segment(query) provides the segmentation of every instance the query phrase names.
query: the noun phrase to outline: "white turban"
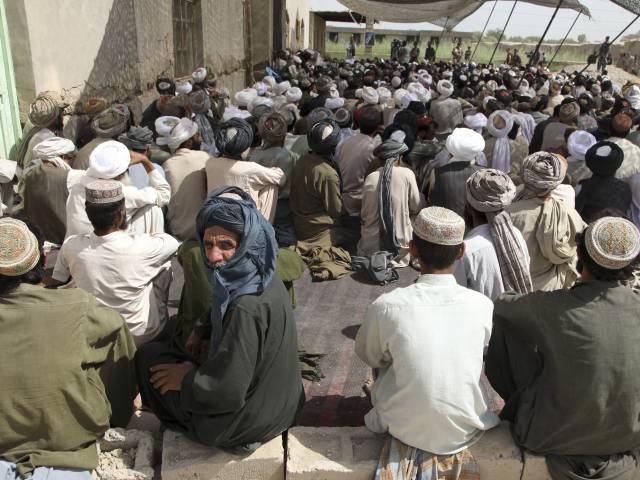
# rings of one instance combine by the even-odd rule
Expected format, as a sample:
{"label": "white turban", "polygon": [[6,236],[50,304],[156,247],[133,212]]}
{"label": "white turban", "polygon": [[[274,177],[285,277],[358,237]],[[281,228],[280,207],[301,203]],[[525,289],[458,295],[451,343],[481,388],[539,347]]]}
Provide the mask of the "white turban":
{"label": "white turban", "polygon": [[446,144],[446,149],[452,156],[451,161],[466,161],[470,162],[475,161],[479,154],[482,153],[485,147],[485,142],[481,134],[466,128],[457,128],[447,137]]}
{"label": "white turban", "polygon": [[448,71],[446,71],[442,73],[443,78],[448,79],[452,78],[453,75],[452,72],[447,70]]}
{"label": "white turban", "polygon": [[261,105],[265,105],[270,107],[273,106],[273,102],[271,99],[263,97],[258,96],[254,96],[250,101],[247,106],[247,110],[252,113],[257,106]]}
{"label": "white turban", "polygon": [[496,98],[493,96],[488,96],[484,98],[482,102],[483,108],[484,109],[486,109],[489,102],[489,101],[493,100],[496,101]]}
{"label": "white turban", "polygon": [[267,92],[269,88],[268,85],[261,81],[255,83],[252,88],[256,90],[257,94],[260,96],[264,96]]}
{"label": "white turban", "polygon": [[178,82],[176,85],[176,93],[179,94],[189,94],[192,90],[192,84],[188,81],[181,81],[183,82]]}
{"label": "white turban", "polygon": [[166,144],[172,153],[173,153],[186,141],[198,133],[198,124],[187,118],[182,118],[171,130],[168,136],[164,137],[160,137],[156,140],[158,144]]}
{"label": "white turban", "polygon": [[[508,173],[511,167],[511,156],[508,135],[513,128],[515,121],[512,114],[505,110],[499,110],[494,112],[489,116],[486,128],[489,133],[496,139],[493,151],[490,167]],[[499,129],[495,126],[494,122],[497,117],[501,118],[505,124],[504,128]]]}
{"label": "white turban", "polygon": [[100,144],[94,149],[90,155],[89,165],[86,174],[93,177],[106,180],[115,178],[124,173],[128,170],[130,162],[130,153],[127,147],[123,144],[114,140],[109,140]]}
{"label": "white turban", "polygon": [[407,94],[402,97],[401,104],[402,108],[404,109],[408,108],[409,104],[414,101],[419,101],[418,97],[415,93],[407,92]]}
{"label": "white turban", "polygon": [[277,111],[287,104],[287,100],[285,96],[283,95],[277,95],[279,96],[275,96],[270,99],[272,103],[273,109]]}
{"label": "white turban", "polygon": [[195,82],[198,83],[204,82],[206,78],[208,73],[206,68],[201,67],[197,69],[192,73],[192,77]]}
{"label": "white turban", "polygon": [[567,161],[576,160],[584,161],[586,153],[592,145],[593,146],[597,141],[596,139],[590,132],[579,130],[572,133],[567,140],[568,149],[570,156]]}
{"label": "white turban", "polygon": [[402,107],[403,99],[403,98],[410,93],[407,90],[403,89],[399,89],[394,92],[393,96],[395,103],[398,108]]}
{"label": "white turban", "polygon": [[440,80],[437,85],[437,91],[439,92],[440,96],[441,99],[445,99],[449,97],[453,94],[454,88],[450,81],[446,80]]}
{"label": "white turban", "polygon": [[377,90],[378,95],[380,104],[386,104],[391,100],[392,96],[391,91],[389,90],[385,87],[379,87]]}
{"label": "white turban", "polygon": [[236,93],[234,97],[235,101],[238,106],[247,107],[253,98],[259,95],[256,89],[250,88],[246,88]]}
{"label": "white turban", "polygon": [[288,81],[284,81],[279,83],[273,88],[275,94],[278,95],[284,95],[291,86],[290,82]]}
{"label": "white turban", "polygon": [[234,106],[230,106],[225,109],[223,114],[223,118],[222,118],[224,122],[228,121],[233,118],[238,118],[245,119],[251,117],[251,115],[248,111],[244,110],[240,110],[240,109]]}
{"label": "white turban", "polygon": [[487,125],[487,118],[484,114],[480,113],[476,113],[475,115],[468,115],[464,117],[464,124],[466,127],[475,131],[478,133],[482,133],[483,128]]}
{"label": "white turban", "polygon": [[263,83],[267,84],[270,89],[273,89],[277,83],[275,78],[271,76],[265,76],[262,81]]}
{"label": "white turban", "polygon": [[371,87],[364,87],[362,93],[362,97],[365,103],[373,105],[378,104],[379,100],[378,92],[373,88]]}
{"label": "white turban", "polygon": [[626,98],[630,103],[631,108],[635,110],[640,109],[640,89],[637,85],[633,85],[627,93]]}
{"label": "white turban", "polygon": [[339,98],[327,98],[325,102],[325,107],[331,110],[335,110],[343,107],[345,103],[345,99],[343,98],[337,97]]}
{"label": "white turban", "polygon": [[291,87],[286,93],[286,98],[289,103],[295,103],[299,102],[302,98],[302,92],[300,88],[296,87]]}
{"label": "white turban", "polygon": [[69,139],[53,136],[39,143],[34,147],[33,152],[34,158],[38,158],[44,160],[46,160],[72,153],[76,150],[74,143]]}
{"label": "white turban", "polygon": [[162,116],[157,118],[155,122],[155,128],[158,135],[162,137],[165,137],[169,135],[172,129],[180,120],[178,117],[172,116]]}
{"label": "white turban", "polygon": [[398,88],[401,86],[402,82],[401,78],[396,76],[394,76],[391,80],[391,84],[394,88]]}

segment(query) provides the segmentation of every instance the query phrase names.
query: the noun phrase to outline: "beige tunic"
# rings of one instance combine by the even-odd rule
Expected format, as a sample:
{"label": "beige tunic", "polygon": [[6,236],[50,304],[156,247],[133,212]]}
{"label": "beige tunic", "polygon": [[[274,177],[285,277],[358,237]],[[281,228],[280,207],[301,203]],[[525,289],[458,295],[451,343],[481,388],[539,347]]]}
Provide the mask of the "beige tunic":
{"label": "beige tunic", "polygon": [[[413,233],[411,221],[413,217],[419,213],[422,203],[420,194],[414,174],[409,168],[401,167],[394,167],[391,177],[391,196],[394,219],[394,225],[396,237],[401,248],[393,263],[397,267],[406,267],[410,262],[409,246]],[[380,228],[379,221],[381,212],[379,203],[380,187],[380,180],[383,169],[381,168],[367,176],[365,180],[362,193],[362,221],[361,238],[358,244],[358,254],[368,256],[380,250]]]}
{"label": "beige tunic", "polygon": [[551,291],[564,288],[570,288],[578,277],[576,268],[577,256],[575,238],[577,233],[583,232],[586,225],[576,210],[564,202],[551,199],[534,198],[517,202],[509,206],[506,210],[510,215],[514,226],[520,230],[525,239],[530,256],[530,270],[534,290]]}
{"label": "beige tunic", "polygon": [[209,153],[181,148],[169,159],[163,165],[167,181],[171,188],[171,198],[168,206],[167,219],[171,233],[180,240],[196,240],[195,218],[207,195],[207,178],[205,170],[206,163],[209,158]]}
{"label": "beige tunic", "polygon": [[217,158],[213,157],[206,162],[207,189],[208,193],[221,186],[237,186],[250,195],[265,218],[273,223],[277,203],[279,187],[284,185],[286,181],[286,176],[280,168],[268,168],[251,161],[235,160],[222,157]]}

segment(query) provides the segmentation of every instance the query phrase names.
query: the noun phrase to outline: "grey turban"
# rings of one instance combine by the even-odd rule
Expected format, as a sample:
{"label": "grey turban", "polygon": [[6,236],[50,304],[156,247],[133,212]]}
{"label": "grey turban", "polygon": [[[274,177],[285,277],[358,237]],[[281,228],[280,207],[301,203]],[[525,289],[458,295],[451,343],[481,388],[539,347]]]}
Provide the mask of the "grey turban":
{"label": "grey turban", "polygon": [[252,111],[251,113],[254,118],[258,120],[260,120],[263,116],[268,115],[273,112],[273,107],[269,105],[263,104],[258,104],[260,105],[255,106]]}
{"label": "grey turban", "polygon": [[389,139],[380,144],[373,152],[374,156],[381,160],[385,161],[389,159],[397,160],[397,159],[401,154],[405,153],[409,150],[406,144],[399,142],[395,140]]}
{"label": "grey turban", "polygon": [[274,112],[260,117],[258,124],[258,129],[260,136],[264,141],[266,145],[275,145],[280,143],[285,139],[287,132],[287,123],[283,116],[280,113]]}
{"label": "grey turban", "polygon": [[466,199],[471,206],[476,210],[480,212],[495,212],[503,210],[505,207],[511,204],[516,194],[516,188],[510,177],[504,172],[494,169],[483,169],[471,176],[467,181]]}
{"label": "grey turban", "polygon": [[352,115],[349,109],[343,107],[336,110],[334,115],[337,123],[343,128],[347,128],[351,126],[352,122]]}
{"label": "grey turban", "polygon": [[505,207],[511,204],[515,196],[516,188],[513,182],[507,174],[495,169],[483,169],[472,174],[466,182],[466,200],[476,211],[485,212],[496,251],[502,279],[506,291],[514,291],[520,293],[530,293],[532,289],[532,282],[528,264],[525,260],[526,255],[518,240],[517,232],[508,213],[504,211]]}
{"label": "grey turban", "polygon": [[129,117],[129,108],[125,105],[115,105],[105,110],[96,116],[93,121],[92,124],[93,129],[98,137],[107,138],[113,138],[124,132],[126,130]]}
{"label": "grey turban", "polygon": [[332,111],[325,107],[317,107],[310,112],[307,116],[307,122],[309,130],[317,123],[322,120],[327,119],[336,119]]}
{"label": "grey turban", "polygon": [[250,148],[253,142],[253,131],[251,125],[245,120],[238,118],[233,118],[228,121],[221,124],[219,129],[215,132],[215,143],[218,150],[224,155],[230,158],[236,159],[240,159],[243,152]]}
{"label": "grey turban", "polygon": [[523,181],[525,185],[525,189],[517,196],[516,201],[538,197],[545,197],[563,182],[566,172],[566,167],[560,156],[556,154],[547,152],[538,152],[528,156],[524,161],[523,166]]}
{"label": "grey turban", "polygon": [[153,142],[153,133],[149,128],[137,126],[134,125],[130,127],[129,131],[118,136],[117,140],[125,145],[128,149],[136,151],[145,151]]}
{"label": "grey turban", "polygon": [[309,146],[314,153],[324,156],[329,156],[333,154],[340,140],[340,132],[341,130],[338,124],[332,119],[327,118],[316,123],[312,126],[307,135]]}
{"label": "grey turban", "polygon": [[330,78],[322,76],[323,77],[318,78],[315,83],[317,92],[321,94],[324,93],[328,93],[331,87],[332,82]]}

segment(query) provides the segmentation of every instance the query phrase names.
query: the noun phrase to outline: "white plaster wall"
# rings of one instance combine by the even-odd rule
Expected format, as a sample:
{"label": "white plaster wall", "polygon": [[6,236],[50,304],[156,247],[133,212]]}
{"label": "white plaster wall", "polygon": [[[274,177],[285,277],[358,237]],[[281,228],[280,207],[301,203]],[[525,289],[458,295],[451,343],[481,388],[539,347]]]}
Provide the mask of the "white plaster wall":
{"label": "white plaster wall", "polygon": [[[290,48],[294,48],[301,49],[309,47],[310,17],[310,4],[309,0],[286,0],[286,7],[290,22],[289,29],[289,44]],[[296,43],[295,33],[296,23],[296,14],[301,21],[304,21],[304,36],[301,38],[299,43]]]}

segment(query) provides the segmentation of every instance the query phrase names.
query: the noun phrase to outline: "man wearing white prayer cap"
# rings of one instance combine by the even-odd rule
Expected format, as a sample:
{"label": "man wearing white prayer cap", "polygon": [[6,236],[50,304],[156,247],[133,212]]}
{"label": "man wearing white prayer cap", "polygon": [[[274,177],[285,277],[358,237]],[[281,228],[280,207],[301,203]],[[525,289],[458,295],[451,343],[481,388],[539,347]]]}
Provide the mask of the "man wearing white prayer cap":
{"label": "man wearing white prayer cap", "polygon": [[78,150],[74,164],[74,168],[85,170],[89,167],[90,157],[94,149],[101,144],[110,140],[115,139],[121,134],[128,130],[131,120],[131,112],[128,106],[124,104],[116,104],[95,116],[92,122],[92,127],[97,137]]}
{"label": "man wearing white prayer cap", "polygon": [[198,84],[203,83],[205,82],[208,73],[206,68],[202,67],[199,68],[198,68],[192,73],[192,77],[194,81],[194,83]]}
{"label": "man wearing white prayer cap", "polygon": [[574,188],[578,186],[582,180],[591,177],[591,171],[587,166],[585,161],[586,153],[591,147],[597,143],[596,138],[589,132],[582,130],[577,130],[570,134],[567,140],[567,146],[569,154],[567,158],[568,166],[567,175],[571,184]]}
{"label": "man wearing white prayer cap", "polygon": [[236,105],[241,109],[246,109],[253,98],[255,98],[258,94],[257,90],[250,88],[246,88],[237,92],[234,97]]}
{"label": "man wearing white prayer cap", "polygon": [[465,127],[471,129],[480,134],[482,134],[484,128],[487,124],[487,117],[482,113],[478,112],[478,113],[472,115],[468,115],[464,117],[464,123]]}
{"label": "man wearing white prayer cap", "polygon": [[[478,472],[478,464],[467,448],[486,431],[500,424],[498,416],[492,412],[480,382],[484,350],[491,336],[493,303],[481,294],[458,285],[453,275],[455,263],[464,253],[465,222],[458,214],[440,207],[422,209],[413,223],[413,238],[410,245],[412,257],[419,259],[420,276],[414,284],[382,295],[369,307],[356,337],[355,352],[361,359],[374,369],[384,365],[373,385],[371,396],[373,407],[365,416],[365,424],[373,432],[387,435],[377,471],[392,472],[391,459],[409,462],[417,457],[433,459],[434,465],[426,472],[435,479],[439,472],[449,471],[453,463],[460,472]],[[447,365],[442,369],[432,368],[436,365]],[[427,433],[422,425],[430,425]]]}
{"label": "man wearing white prayer cap", "polygon": [[166,178],[171,190],[171,197],[167,207],[166,220],[170,233],[181,241],[196,240],[195,219],[200,208],[207,195],[205,166],[209,156],[208,152],[200,150],[201,140],[196,123],[183,117],[174,127],[168,136],[167,143],[172,152],[172,156],[162,164]]}
{"label": "man wearing white prayer cap", "polygon": [[446,139],[446,148],[451,156],[448,163],[433,170],[428,201],[429,206],[439,206],[455,211],[459,216],[464,216],[465,208],[466,182],[470,175],[480,168],[475,164],[479,155],[483,152],[485,145],[483,137],[475,131],[465,128],[456,128]]}
{"label": "man wearing white prayer cap", "polygon": [[454,90],[453,84],[448,80],[440,80],[437,86],[439,97],[432,101],[430,109],[431,115],[438,126],[436,133],[439,140],[443,140],[455,128],[463,123],[463,118],[462,107],[460,103],[457,99],[450,98]]}
{"label": "man wearing white prayer cap", "polygon": [[362,98],[365,104],[372,105],[377,105],[379,101],[379,97],[378,93],[375,88],[369,87],[363,87]]}
{"label": "man wearing white prayer cap", "polygon": [[[93,229],[85,210],[85,187],[91,182],[101,179],[122,181],[125,198],[125,205],[130,231],[149,233],[164,232],[164,218],[161,210],[170,200],[171,190],[169,185],[163,176],[150,160],[144,155],[128,150],[126,146],[114,140],[110,140],[97,146],[92,153],[90,159],[90,165],[84,177],[69,189],[69,196],[66,207],[66,217],[67,223],[66,238],[75,235],[89,234]],[[127,173],[129,165],[142,164],[149,178],[149,186],[139,189],[129,184]]]}
{"label": "man wearing white prayer cap", "polygon": [[302,91],[300,88],[296,87],[291,87],[285,94],[288,103],[297,104],[302,98]]}
{"label": "man wearing white prayer cap", "polygon": [[72,277],[76,286],[94,295],[100,305],[114,309],[122,315],[137,346],[150,342],[163,331],[169,317],[167,308],[169,287],[171,279],[171,258],[179,248],[179,242],[170,235],[159,232],[152,234],[129,231],[128,226],[125,192],[121,182],[113,180],[95,180],[85,185],[85,210],[93,229],[89,234],[71,236],[64,243],[59,253],[53,275],[54,280],[66,284]]}
{"label": "man wearing white prayer cap", "polygon": [[66,205],[69,193],[69,189],[85,175],[85,171],[72,169],[76,148],[72,141],[59,137],[52,137],[36,145],[34,149],[34,159],[29,167],[23,172],[23,179],[24,189],[22,193],[24,204],[24,213],[40,227],[46,240],[55,244],[62,244],[65,237],[66,225]]}

